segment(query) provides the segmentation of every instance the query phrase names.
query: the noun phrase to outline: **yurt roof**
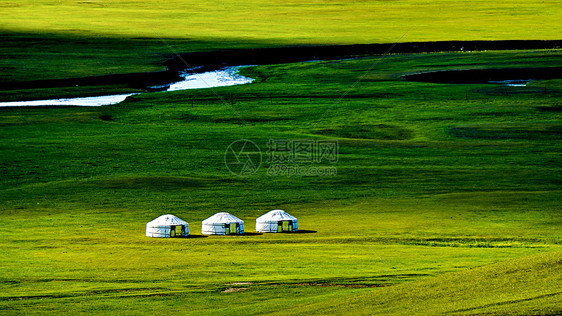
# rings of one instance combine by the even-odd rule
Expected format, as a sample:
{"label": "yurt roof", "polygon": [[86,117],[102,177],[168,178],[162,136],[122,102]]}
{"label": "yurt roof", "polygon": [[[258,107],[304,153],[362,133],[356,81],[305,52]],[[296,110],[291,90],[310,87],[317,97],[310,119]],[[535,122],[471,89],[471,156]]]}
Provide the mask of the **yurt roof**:
{"label": "yurt roof", "polygon": [[202,221],[203,224],[218,223],[232,223],[234,222],[239,223],[243,223],[243,221],[236,217],[226,212],[219,212],[221,213],[217,213],[210,217]]}
{"label": "yurt roof", "polygon": [[257,218],[256,221],[260,222],[265,221],[280,221],[293,220],[297,220],[297,218],[293,216],[282,210],[273,210]]}
{"label": "yurt roof", "polygon": [[188,225],[188,223],[174,215],[170,214],[164,214],[146,224],[149,226],[162,226],[181,225]]}

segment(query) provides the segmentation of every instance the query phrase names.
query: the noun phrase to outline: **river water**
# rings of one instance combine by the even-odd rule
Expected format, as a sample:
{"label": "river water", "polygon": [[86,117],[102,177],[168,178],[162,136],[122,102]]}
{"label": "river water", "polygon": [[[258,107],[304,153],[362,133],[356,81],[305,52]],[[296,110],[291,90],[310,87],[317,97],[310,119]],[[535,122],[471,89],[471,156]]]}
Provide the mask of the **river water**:
{"label": "river water", "polygon": [[[214,71],[199,73],[184,73],[179,75],[185,79],[178,82],[172,83],[168,86],[163,87],[161,91],[175,91],[193,89],[199,89],[219,87],[237,85],[251,83],[254,79],[242,76],[238,72],[240,68],[249,67],[249,65],[233,66]],[[122,102],[128,97],[140,93],[125,94],[111,95],[89,97],[67,98],[43,100],[0,102],[0,107],[15,106],[94,106],[113,105]]]}

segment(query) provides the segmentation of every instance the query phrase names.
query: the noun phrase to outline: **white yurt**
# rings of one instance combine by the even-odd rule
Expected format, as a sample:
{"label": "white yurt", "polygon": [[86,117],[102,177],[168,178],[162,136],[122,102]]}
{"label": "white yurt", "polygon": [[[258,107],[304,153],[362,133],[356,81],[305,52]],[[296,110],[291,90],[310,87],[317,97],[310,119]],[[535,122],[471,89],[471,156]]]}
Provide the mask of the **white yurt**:
{"label": "white yurt", "polygon": [[175,237],[188,236],[189,232],[188,223],[177,217],[171,214],[166,214],[159,217],[151,221],[146,224],[146,237],[162,237],[166,238]]}
{"label": "white yurt", "polygon": [[294,232],[298,230],[297,218],[293,216],[282,210],[272,210],[256,219],[256,232]]}
{"label": "white yurt", "polygon": [[240,234],[244,234],[244,228],[243,221],[236,217],[226,212],[220,212],[202,221],[201,233],[208,235],[221,235]]}

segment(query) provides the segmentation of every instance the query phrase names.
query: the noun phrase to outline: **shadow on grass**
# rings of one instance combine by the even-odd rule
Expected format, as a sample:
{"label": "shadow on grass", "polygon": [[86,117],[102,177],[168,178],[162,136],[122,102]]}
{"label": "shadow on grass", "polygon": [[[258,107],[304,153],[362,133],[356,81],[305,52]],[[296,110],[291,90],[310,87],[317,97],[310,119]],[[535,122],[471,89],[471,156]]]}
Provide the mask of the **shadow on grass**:
{"label": "shadow on grass", "polygon": [[246,232],[243,234],[239,236],[256,236],[263,235],[263,233],[255,232]]}
{"label": "shadow on grass", "polygon": [[206,238],[209,236],[203,235],[194,235],[190,234],[190,235],[184,237],[180,237],[182,238],[191,239],[202,238]]}
{"label": "shadow on grass", "polygon": [[296,232],[292,232],[290,233],[299,234],[306,234],[317,233],[317,231],[313,230],[297,230]]}

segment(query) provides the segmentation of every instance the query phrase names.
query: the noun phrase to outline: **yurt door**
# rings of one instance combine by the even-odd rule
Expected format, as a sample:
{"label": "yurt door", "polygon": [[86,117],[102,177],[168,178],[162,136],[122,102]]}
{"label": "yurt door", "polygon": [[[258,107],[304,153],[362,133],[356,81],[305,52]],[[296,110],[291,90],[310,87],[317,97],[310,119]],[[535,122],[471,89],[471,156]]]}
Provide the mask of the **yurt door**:
{"label": "yurt door", "polygon": [[230,226],[230,230],[231,234],[237,234],[238,232],[237,225],[238,227],[237,223],[231,223]]}
{"label": "yurt door", "polygon": [[228,224],[224,224],[225,226],[225,234],[228,235],[230,234],[230,225]]}
{"label": "yurt door", "polygon": [[174,237],[183,236],[185,231],[184,230],[184,225],[179,225],[177,226],[171,226],[170,229],[170,237]]}
{"label": "yurt door", "polygon": [[287,232],[292,231],[292,230],[289,225],[289,222],[287,221],[279,221],[278,224],[278,232]]}

